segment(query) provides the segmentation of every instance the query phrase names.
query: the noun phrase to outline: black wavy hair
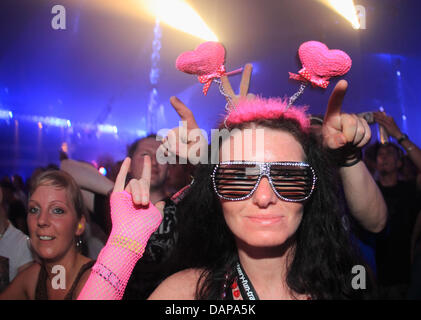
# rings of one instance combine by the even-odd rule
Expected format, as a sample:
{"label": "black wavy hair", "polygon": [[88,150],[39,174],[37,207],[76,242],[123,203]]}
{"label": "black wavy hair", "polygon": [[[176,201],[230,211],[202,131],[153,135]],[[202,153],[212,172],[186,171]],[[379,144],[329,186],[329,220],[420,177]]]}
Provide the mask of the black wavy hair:
{"label": "black wavy hair", "polygon": [[[313,167],[318,178],[316,187],[312,196],[305,203],[302,221],[294,236],[290,240],[294,242],[295,249],[287,274],[287,284],[294,293],[310,295],[314,299],[353,299],[362,298],[361,290],[353,290],[352,283],[353,275],[351,271],[354,265],[364,265],[354,248],[343,222],[343,213],[339,201],[339,181],[332,161],[312,133],[304,131],[295,119],[282,119],[257,121],[242,124],[236,128],[243,129],[253,125],[286,131],[293,135],[302,146],[308,163]],[[234,278],[234,266],[238,258],[235,239],[224,219],[220,200],[213,190],[211,176],[214,165],[202,165],[196,169],[194,182],[188,195],[179,203],[178,214],[178,239],[171,261],[170,273],[189,268],[198,268],[204,270],[197,285],[196,299],[221,299],[226,275],[228,275],[228,289]]]}

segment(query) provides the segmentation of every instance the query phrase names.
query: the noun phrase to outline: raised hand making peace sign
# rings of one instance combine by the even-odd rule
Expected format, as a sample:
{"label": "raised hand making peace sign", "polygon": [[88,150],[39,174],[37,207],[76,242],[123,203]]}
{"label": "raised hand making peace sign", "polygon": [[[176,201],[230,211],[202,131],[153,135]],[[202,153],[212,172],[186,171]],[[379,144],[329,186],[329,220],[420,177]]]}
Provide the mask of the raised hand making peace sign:
{"label": "raised hand making peace sign", "polygon": [[330,97],[324,119],[322,128],[323,142],[324,146],[334,150],[341,148],[348,144],[356,148],[361,148],[368,143],[371,137],[371,130],[365,119],[361,118],[354,114],[341,113],[342,104],[347,90],[348,84],[346,80],[341,80],[336,85]]}

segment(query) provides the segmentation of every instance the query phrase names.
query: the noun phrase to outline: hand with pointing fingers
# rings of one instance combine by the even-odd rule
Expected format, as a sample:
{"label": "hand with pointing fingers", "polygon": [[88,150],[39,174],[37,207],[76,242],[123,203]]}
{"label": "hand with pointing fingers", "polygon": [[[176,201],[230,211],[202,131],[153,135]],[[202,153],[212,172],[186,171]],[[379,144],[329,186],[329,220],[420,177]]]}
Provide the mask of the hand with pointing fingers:
{"label": "hand with pointing fingers", "polygon": [[174,96],[170,98],[170,102],[180,117],[183,126],[176,127],[170,130],[167,135],[163,140],[158,150],[158,155],[174,155],[188,160],[194,164],[198,164],[191,158],[199,159],[201,154],[191,154],[191,152],[193,145],[199,144],[196,150],[201,149],[200,146],[207,149],[208,142],[206,137],[198,125],[191,110],[181,101],[176,97]]}
{"label": "hand with pointing fingers", "polygon": [[361,118],[354,114],[341,113],[342,104],[345,96],[348,85],[347,80],[342,80],[338,82],[330,96],[322,127],[323,145],[332,150],[338,150],[345,147],[355,150],[361,148],[368,143],[371,137],[371,131],[369,126],[365,119]]}
{"label": "hand with pointing fingers", "polygon": [[360,157],[359,153],[361,148],[368,143],[371,137],[371,131],[365,119],[352,114],[341,113],[342,104],[345,96],[348,85],[347,81],[343,80],[338,82],[330,96],[322,127],[323,145],[328,148],[336,159],[340,167],[339,171],[341,178],[345,199],[349,209],[350,214],[367,230],[371,232],[378,232],[382,230],[387,220],[387,209],[382,195],[375,181],[367,169],[364,163],[360,162]]}
{"label": "hand with pointing fingers", "polygon": [[151,174],[151,159],[146,155],[142,175],[139,180],[132,179],[125,188],[125,181],[130,165],[131,159],[126,157],[118,174],[110,200],[112,226],[112,230],[106,244],[99,254],[95,264],[92,268],[90,275],[78,297],[79,300],[91,300],[95,299],[102,300],[115,300],[122,299],[125,289],[134,267],[143,254],[150,236],[154,233],[161,223],[164,202],[157,203],[156,206],[149,202],[149,189]]}
{"label": "hand with pointing fingers", "polygon": [[125,181],[130,165],[131,158],[125,159],[118,174],[113,191],[111,195],[111,202],[112,235],[124,236],[136,241],[146,244],[150,236],[159,226],[162,220],[164,206],[166,202],[160,201],[154,206],[149,200],[149,193],[151,173],[151,159],[146,155],[142,175],[139,180],[133,178],[125,188]]}

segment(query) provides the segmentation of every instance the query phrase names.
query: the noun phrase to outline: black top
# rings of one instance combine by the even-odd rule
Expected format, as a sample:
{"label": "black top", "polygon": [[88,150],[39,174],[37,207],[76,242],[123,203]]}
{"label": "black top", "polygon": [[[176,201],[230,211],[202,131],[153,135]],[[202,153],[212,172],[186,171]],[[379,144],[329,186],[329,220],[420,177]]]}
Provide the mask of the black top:
{"label": "black top", "polygon": [[[49,300],[47,292],[47,288],[46,283],[48,274],[47,271],[43,265],[41,265],[40,274],[39,272],[38,281],[36,287],[35,296],[35,300]],[[75,289],[81,278],[83,274],[95,264],[95,260],[92,260],[81,267],[70,289],[63,300],[72,300],[76,297],[73,297]]]}
{"label": "black top", "polygon": [[408,285],[410,276],[410,260],[411,238],[413,229],[417,215],[421,208],[420,194],[417,191],[415,182],[399,181],[396,185],[391,187],[385,187],[378,183],[386,203],[388,211],[388,220],[386,226],[382,232],[377,235],[376,244],[376,258],[378,281],[379,284],[384,286],[401,285]]}

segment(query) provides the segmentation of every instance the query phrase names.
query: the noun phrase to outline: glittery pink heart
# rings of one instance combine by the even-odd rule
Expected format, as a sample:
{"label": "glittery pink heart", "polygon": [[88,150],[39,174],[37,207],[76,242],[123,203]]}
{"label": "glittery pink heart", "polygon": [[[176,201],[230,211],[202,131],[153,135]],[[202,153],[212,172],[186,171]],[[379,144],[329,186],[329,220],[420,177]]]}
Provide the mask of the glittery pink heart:
{"label": "glittery pink heart", "polygon": [[200,76],[203,75],[207,75],[216,72],[220,66],[224,64],[225,56],[225,48],[221,44],[217,42],[213,42],[209,41],[201,44],[193,51],[188,51],[183,53],[179,55],[176,61],[176,68],[181,71],[186,73],[193,74]]}
{"label": "glittery pink heart", "polygon": [[344,52],[340,50],[331,50],[323,43],[316,41],[309,41],[302,44],[299,49],[298,53],[303,66],[310,74],[311,76],[315,76],[327,80],[331,77],[336,76],[341,76],[345,74],[350,70],[352,63],[351,58]]}

